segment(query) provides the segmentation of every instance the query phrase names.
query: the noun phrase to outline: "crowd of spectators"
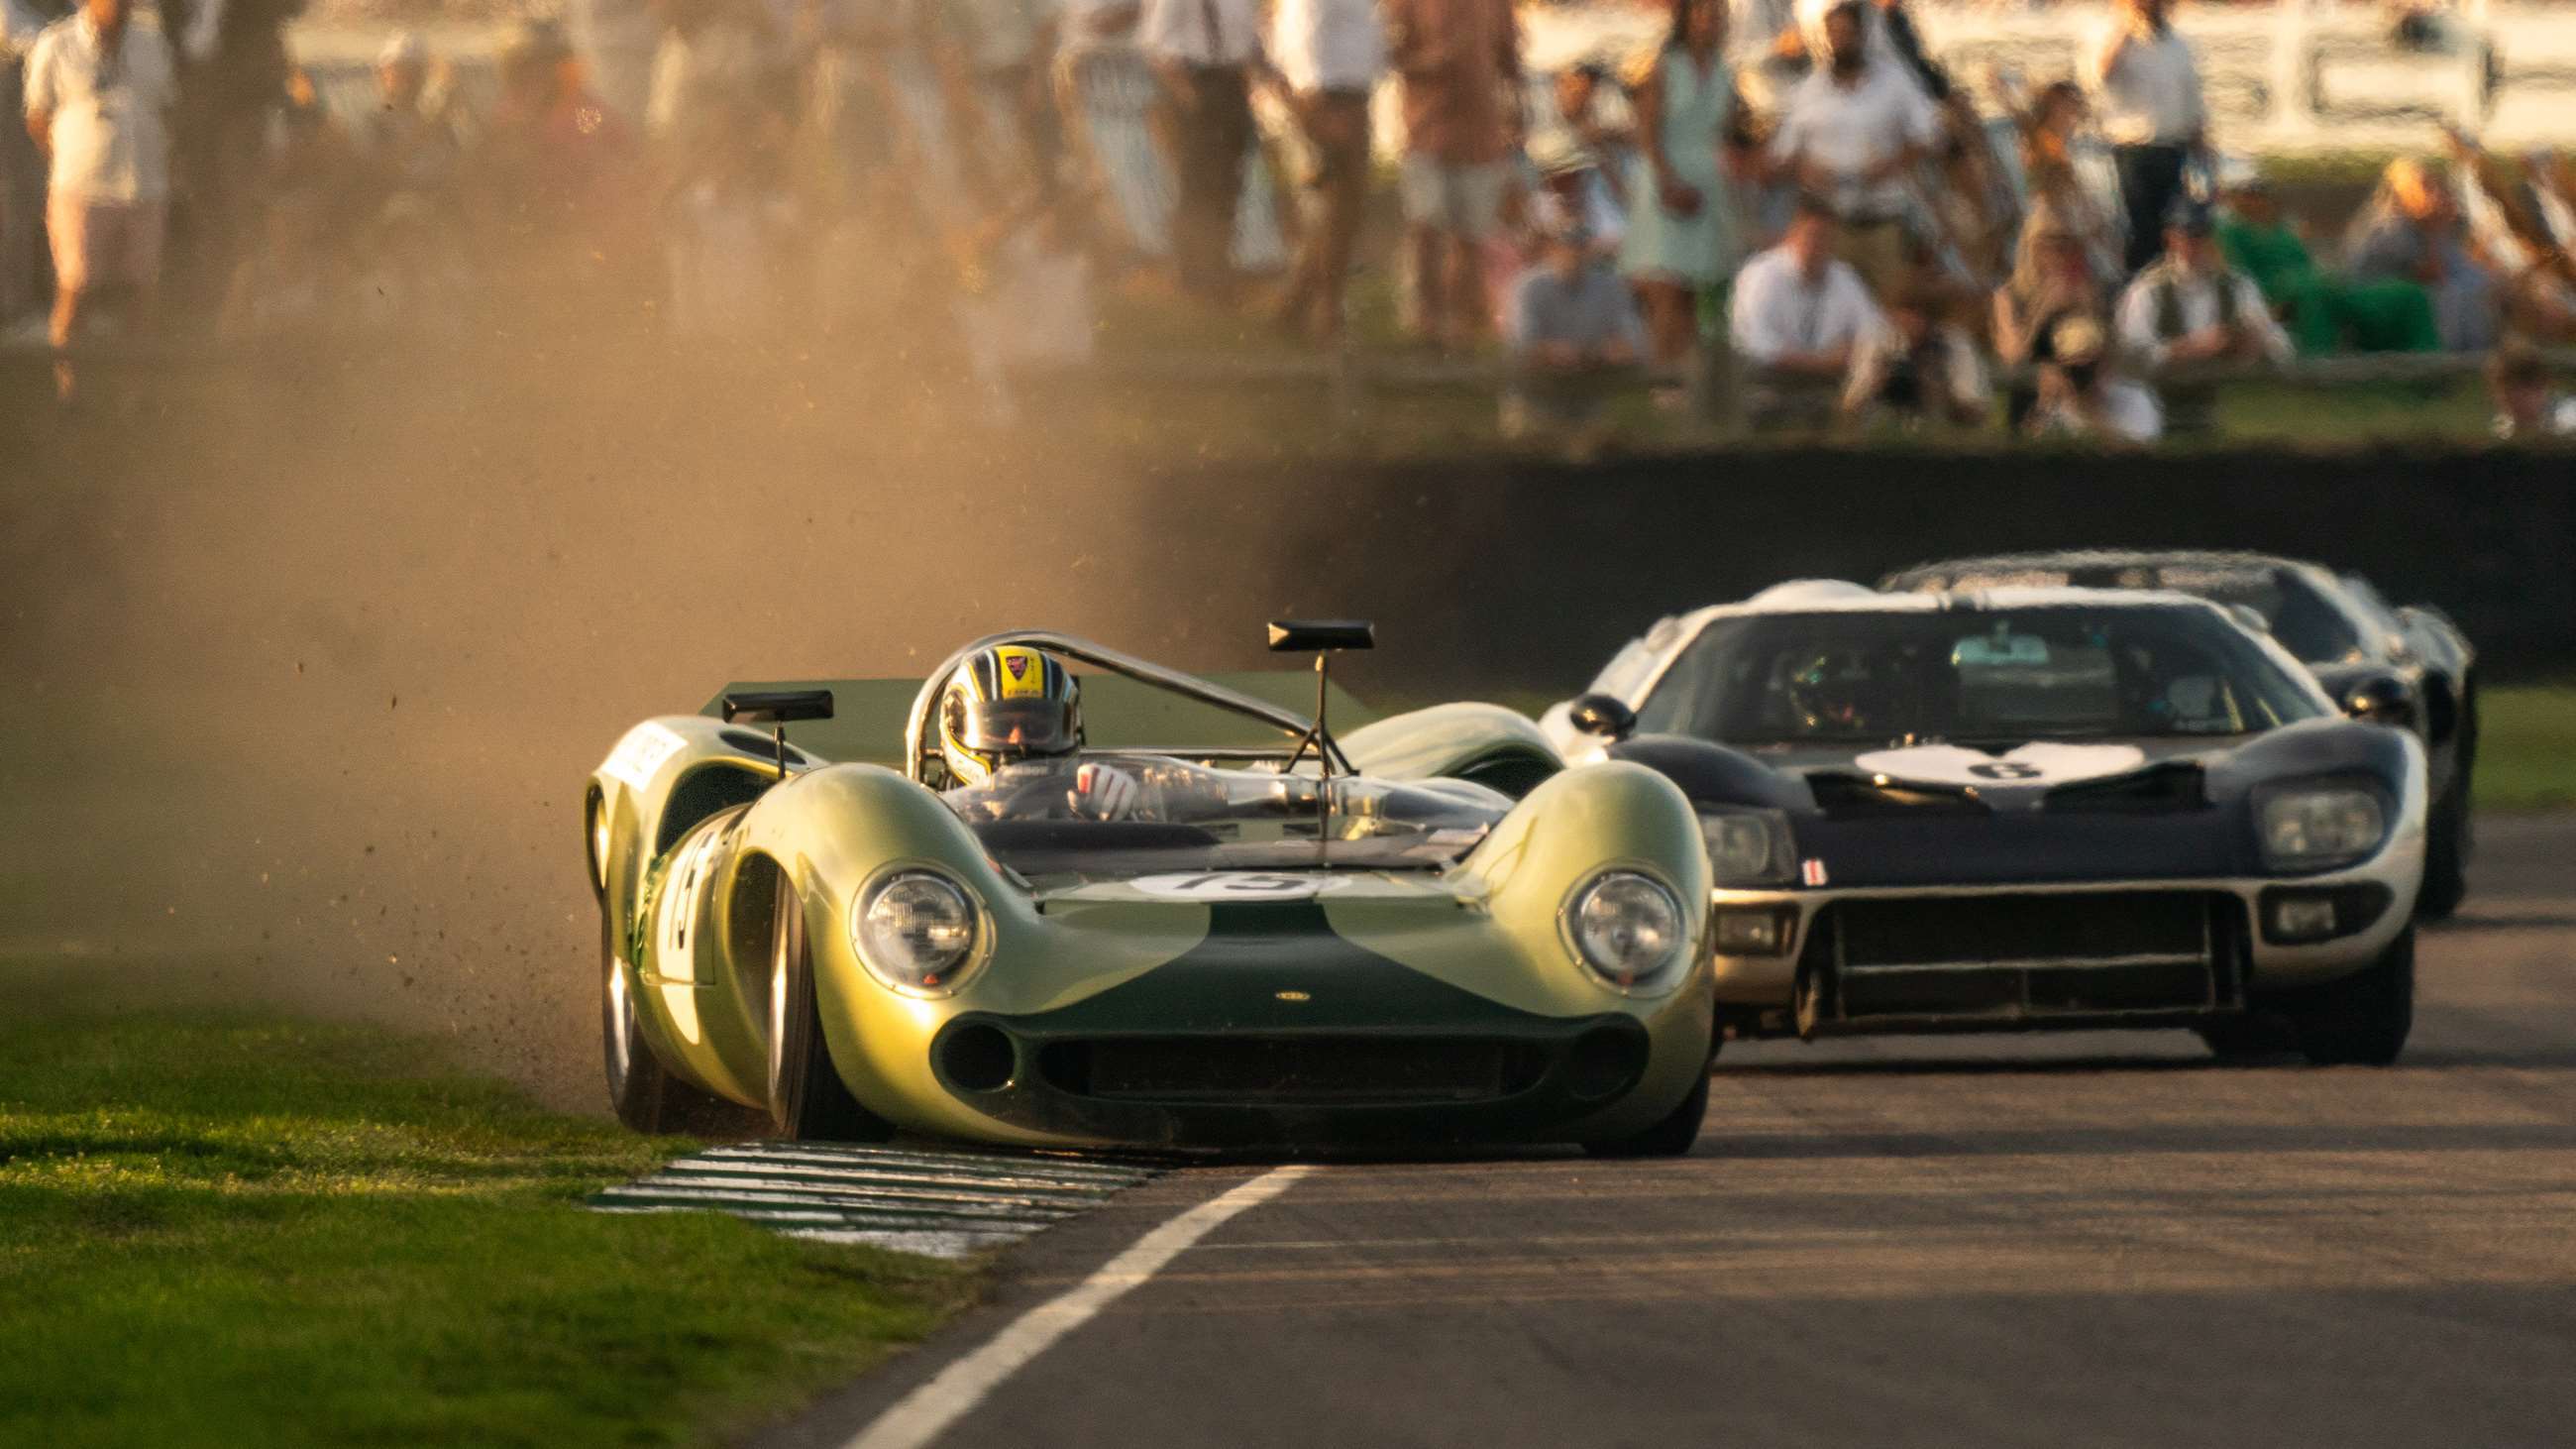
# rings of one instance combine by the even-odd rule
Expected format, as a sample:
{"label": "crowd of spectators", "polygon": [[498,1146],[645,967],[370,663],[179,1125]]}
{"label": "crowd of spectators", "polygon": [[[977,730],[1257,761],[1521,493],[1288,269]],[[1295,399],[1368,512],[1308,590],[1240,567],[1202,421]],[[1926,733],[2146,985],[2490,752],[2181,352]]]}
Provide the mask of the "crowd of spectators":
{"label": "crowd of spectators", "polygon": [[[2523,437],[2572,421],[2532,378],[2541,346],[2576,341],[2576,173],[2549,157],[2491,158],[2464,136],[2394,166],[2343,236],[2319,246],[2254,166],[2216,151],[2197,57],[2164,0],[2121,0],[2065,77],[1963,81],[1932,60],[1905,0],[1665,0],[1669,25],[1652,51],[1529,71],[1513,0],[579,0],[568,21],[519,24],[474,79],[409,32],[384,46],[364,105],[337,104],[289,55],[282,31],[299,0],[0,0],[0,77],[16,82],[35,152],[0,150],[0,315],[45,311],[61,384],[101,312],[140,332],[167,315],[230,331],[395,322],[418,327],[587,304],[689,339],[818,329],[944,339],[1004,413],[1016,365],[1090,355],[1096,291],[1146,278],[1221,314],[1261,310],[1286,337],[1333,346],[1353,315],[1352,277],[1383,257],[1416,344],[1510,358],[1506,427],[1598,443],[1626,395],[1680,408],[1722,363],[1729,396],[1755,428],[1986,427],[2132,443],[2210,428],[2222,371],[2352,351],[2495,353],[2501,427]],[[169,236],[174,307],[156,307]],[[1382,192],[1402,229],[1373,227]]]}

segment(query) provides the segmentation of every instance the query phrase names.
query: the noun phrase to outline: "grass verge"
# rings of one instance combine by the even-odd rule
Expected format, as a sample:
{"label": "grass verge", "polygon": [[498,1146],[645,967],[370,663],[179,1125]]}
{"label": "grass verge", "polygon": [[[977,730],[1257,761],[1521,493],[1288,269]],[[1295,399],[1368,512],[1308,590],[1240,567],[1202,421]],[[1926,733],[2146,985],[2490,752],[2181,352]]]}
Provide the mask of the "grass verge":
{"label": "grass verge", "polygon": [[2475,804],[2482,809],[2521,810],[2576,808],[2576,685],[2482,687],[2479,697],[2479,741],[2474,784]]}
{"label": "grass verge", "polygon": [[457,1073],[434,1044],[365,1027],[115,1007],[46,967],[0,968],[0,1217],[0,1443],[48,1445],[448,1444],[573,1446],[695,1443],[743,1427],[918,1337],[973,1291],[971,1271],[904,1255],[787,1240],[723,1217],[593,1215],[579,1200],[691,1146],[541,1110],[507,1085]]}

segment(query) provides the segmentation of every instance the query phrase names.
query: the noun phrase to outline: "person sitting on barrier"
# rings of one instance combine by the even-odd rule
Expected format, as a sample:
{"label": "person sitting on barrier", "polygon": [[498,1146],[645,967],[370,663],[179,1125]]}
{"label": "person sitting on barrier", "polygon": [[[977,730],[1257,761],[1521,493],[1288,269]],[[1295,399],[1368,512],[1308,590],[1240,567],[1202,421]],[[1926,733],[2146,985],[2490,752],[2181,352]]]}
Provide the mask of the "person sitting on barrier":
{"label": "person sitting on barrier", "polygon": [[[2128,360],[2151,377],[2163,379],[2208,363],[2287,361],[2295,350],[2252,279],[2228,267],[2215,238],[2215,217],[2206,205],[2186,197],[2175,204],[2167,219],[2165,256],[2130,282],[2117,305],[2117,340]],[[2165,387],[2170,431],[2201,434],[2214,425],[2216,392],[2208,382],[2168,383]]]}
{"label": "person sitting on barrier", "polygon": [[1554,210],[1539,264],[1526,271],[1514,291],[1507,331],[1514,376],[1503,400],[1501,426],[1507,438],[1545,433],[1568,436],[1577,451],[1587,452],[1600,443],[1599,421],[1604,405],[1616,387],[1630,382],[1647,342],[1630,290],[1600,256],[1586,220],[1579,213]]}
{"label": "person sitting on barrier", "polygon": [[1854,384],[1872,375],[1876,355],[1894,343],[1892,328],[1857,271],[1834,254],[1839,224],[1832,208],[1815,197],[1803,197],[1781,244],[1752,258],[1736,277],[1731,298],[1730,334],[1735,352],[1747,363],[1748,419],[1757,426],[1812,426],[1825,420],[1839,402],[1847,412],[1868,400],[1851,394]]}
{"label": "person sitting on barrier", "polygon": [[[2042,201],[2027,217],[2012,274],[1994,294],[1991,339],[1998,361],[2008,368],[2044,368],[2055,360],[2052,349],[2056,329],[2072,318],[2086,318],[2105,325],[2110,314],[2110,292],[2083,237],[2052,204]],[[2040,396],[2035,381],[2014,383],[2007,393],[2007,426],[2022,430]]]}
{"label": "person sitting on barrier", "polygon": [[2142,445],[2157,441],[2164,431],[2163,412],[2153,391],[2141,381],[2117,373],[2108,365],[2106,328],[2094,317],[2079,314],[2064,316],[2047,333],[2047,360],[2038,370],[2035,403],[2019,429],[2033,437],[2085,438],[2110,443]]}
{"label": "person sitting on barrier", "polygon": [[2370,282],[2405,281],[2420,285],[2430,296],[2441,348],[2451,351],[2481,351],[2493,345],[2499,331],[2501,302],[2496,277],[2474,249],[2457,194],[2447,178],[2420,160],[2402,157],[2390,163],[2369,206],[2355,220],[2347,238],[2347,266],[2355,278]]}
{"label": "person sitting on barrier", "polygon": [[2498,411],[2493,426],[2497,438],[2508,441],[2565,441],[2576,438],[2576,397],[2555,387],[2545,358],[2528,343],[2515,339],[2498,348],[2488,364],[2487,379]]}
{"label": "person sitting on barrier", "polygon": [[2349,349],[2367,352],[2430,352],[2440,347],[2430,296],[2410,280],[2354,281],[2327,274],[2317,266],[2305,242],[2281,214],[2268,182],[2251,164],[2231,157],[2220,169],[2226,207],[2217,220],[2217,234],[2228,265],[2250,276],[2296,339],[2301,355],[2318,356]]}

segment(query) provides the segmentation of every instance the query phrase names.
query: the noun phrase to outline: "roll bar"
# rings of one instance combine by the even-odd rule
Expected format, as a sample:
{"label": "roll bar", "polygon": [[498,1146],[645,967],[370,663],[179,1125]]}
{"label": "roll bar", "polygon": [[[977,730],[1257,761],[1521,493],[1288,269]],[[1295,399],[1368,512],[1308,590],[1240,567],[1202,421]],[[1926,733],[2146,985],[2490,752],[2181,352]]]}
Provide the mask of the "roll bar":
{"label": "roll bar", "polygon": [[[1298,740],[1311,736],[1316,730],[1315,722],[1293,711],[1075,636],[1050,631],[1020,630],[989,635],[959,648],[929,673],[915,698],[907,721],[904,750],[905,772],[914,782],[927,785],[933,749],[931,725],[942,692],[956,669],[980,651],[1003,647],[1029,647],[1105,669],[1136,681],[1267,724]],[[1255,759],[1269,756],[1238,749],[1217,752],[1229,758]],[[1338,744],[1327,741],[1335,757],[1342,756]],[[1344,756],[1342,770],[1355,774]]]}

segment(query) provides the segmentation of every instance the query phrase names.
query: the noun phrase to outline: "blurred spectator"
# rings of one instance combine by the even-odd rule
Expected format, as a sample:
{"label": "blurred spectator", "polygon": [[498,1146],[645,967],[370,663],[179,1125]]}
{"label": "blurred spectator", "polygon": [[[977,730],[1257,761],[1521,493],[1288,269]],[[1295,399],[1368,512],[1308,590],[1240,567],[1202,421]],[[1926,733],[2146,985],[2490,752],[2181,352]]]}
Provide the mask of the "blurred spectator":
{"label": "blurred spectator", "polygon": [[2497,410],[2493,429],[2499,438],[2510,441],[2563,440],[2576,437],[2576,398],[2554,387],[2546,362],[2537,350],[2517,339],[2500,346],[2490,360],[2486,375]]}
{"label": "blurred spectator", "polygon": [[1513,380],[1502,403],[1505,435],[1570,434],[1579,448],[1599,442],[1593,431],[1613,387],[1631,377],[1644,352],[1645,338],[1630,291],[1601,257],[1588,227],[1579,216],[1558,215],[1546,231],[1540,262],[1521,277],[1513,294],[1506,336],[1513,364]]}
{"label": "blurred spectator", "polygon": [[1766,112],[1779,110],[1788,93],[1809,69],[1796,0],[1729,0],[1727,60],[1748,105]]}
{"label": "blurred spectator", "polygon": [[405,316],[419,323],[453,319],[453,302],[463,288],[463,254],[455,192],[462,145],[448,114],[450,97],[443,86],[433,86],[434,58],[415,32],[403,31],[391,38],[378,57],[375,72],[378,103],[361,122],[356,145],[363,168],[358,264],[366,280],[358,295],[384,317]]}
{"label": "blurred spectator", "polygon": [[1248,153],[1255,133],[1249,89],[1253,68],[1261,62],[1260,18],[1254,0],[1144,0],[1139,25],[1141,42],[1163,80],[1168,142],[1174,151],[1179,182],[1173,249],[1181,286],[1203,299],[1229,305],[1238,288],[1231,251]]}
{"label": "blurred spectator", "polygon": [[487,235],[484,256],[502,258],[487,276],[515,296],[501,308],[506,316],[522,302],[575,300],[568,287],[632,282],[641,222],[632,133],[584,83],[579,66],[560,29],[548,21],[525,21],[512,28],[496,58],[500,92],[475,150],[468,159]]}
{"label": "blurred spectator", "polygon": [[985,390],[990,416],[1007,423],[1019,418],[1019,404],[1011,374],[1016,368],[1076,366],[1091,360],[1095,333],[1089,236],[1082,221],[1090,202],[1071,188],[1040,188],[987,222],[969,247],[958,290],[958,317],[972,373]]}
{"label": "blurred spectator", "polygon": [[1534,157],[1540,147],[1568,143],[1589,153],[1598,163],[1600,175],[1623,210],[1633,202],[1626,192],[1627,179],[1638,150],[1637,121],[1628,98],[1601,61],[1586,59],[1557,71],[1550,85],[1551,114],[1543,125],[1534,128],[1529,147]]}
{"label": "blurred spectator", "polygon": [[1991,410],[1992,393],[1983,358],[1963,314],[1975,305],[1957,289],[1954,272],[1941,255],[1918,243],[1908,250],[1908,271],[1898,286],[1878,299],[1888,323],[1883,346],[1868,350],[1855,367],[1848,409],[1881,408],[1913,421],[1943,421],[1962,427],[1982,426]]}
{"label": "blurred spectator", "polygon": [[2030,210],[2044,205],[2054,212],[2057,223],[2077,236],[2088,253],[2097,276],[2106,282],[2127,277],[2125,218],[2119,206],[2116,174],[2110,182],[2109,204],[2087,173],[2086,153],[2079,148],[2088,135],[2089,105],[2080,85],[2062,79],[2041,88],[2020,120],[2025,196]]}
{"label": "blurred spectator", "polygon": [[[81,10],[45,28],[28,58],[25,81],[25,121],[28,133],[49,158],[47,218],[57,289],[48,335],[58,352],[69,347],[89,318],[98,292],[121,288],[132,294],[134,325],[147,324],[159,276],[171,178],[168,115],[178,99],[173,58],[158,29],[133,23],[129,0],[86,0]],[[73,385],[67,359],[57,359],[57,385],[67,398]]]}
{"label": "blurred spectator", "polygon": [[[652,70],[665,23],[654,0],[567,0],[566,19],[571,40],[584,65],[589,83],[609,110],[630,126],[641,125],[650,96]],[[907,0],[868,0],[872,5],[899,7]]]}
{"label": "blurred spectator", "polygon": [[1743,259],[1742,227],[1722,157],[1741,142],[1741,107],[1722,57],[1726,16],[1722,0],[1676,0],[1668,39],[1634,97],[1644,139],[1627,185],[1633,208],[1621,265],[1643,301],[1657,365],[1670,369],[1684,364],[1695,350],[1699,329],[1699,296],[1722,283]]}
{"label": "blurred spectator", "polygon": [[1052,68],[1057,46],[1059,0],[944,0],[945,48],[958,72],[969,111],[963,131],[979,140],[974,153],[987,195],[1007,195],[1028,184],[1051,186],[1057,178],[1062,152],[1062,131],[1052,98]]}
{"label": "blurred spectator", "polygon": [[2551,169],[2544,158],[2529,160],[2517,175],[2457,128],[2449,130],[2449,143],[2457,165],[2455,194],[2468,254],[2494,281],[2500,311],[2519,331],[2558,342],[2576,337],[2576,269],[2571,269],[2571,255],[2557,238],[2558,223],[2551,221]]}
{"label": "blurred spectator", "polygon": [[671,305],[667,321],[674,335],[746,337],[765,331],[779,311],[795,204],[782,161],[790,124],[781,101],[788,89],[774,37],[761,10],[709,0],[670,0],[665,10],[670,22],[656,56],[646,118],[657,174],[662,244]]}
{"label": "blurred spectator", "polygon": [[[1992,344],[1998,360],[2008,368],[2044,368],[2056,361],[2052,350],[2059,327],[2078,317],[2094,321],[2097,340],[2107,329],[2111,300],[2109,280],[2098,270],[2084,239],[2050,203],[2042,202],[2026,219],[2012,274],[1993,297]],[[2021,431],[2040,396],[2036,382],[2017,382],[2007,391],[2007,425]]]}
{"label": "blurred spectator", "polygon": [[182,239],[172,280],[179,295],[202,302],[234,275],[243,247],[261,227],[259,179],[269,159],[269,125],[292,70],[284,28],[304,10],[305,0],[160,0],[162,28],[177,52],[181,99],[174,128],[174,193],[182,202],[176,229]]}
{"label": "blurred spectator", "polygon": [[2495,279],[2473,254],[2455,196],[2446,181],[2420,161],[2402,158],[2390,163],[2369,206],[2353,223],[2347,244],[2347,264],[2355,278],[2365,282],[2405,281],[2418,285],[2430,296],[2439,344],[2450,351],[2480,351],[2492,346],[2497,336],[2500,304]]}
{"label": "blurred spectator", "polygon": [[1481,334],[1486,288],[1482,251],[1501,221],[1523,125],[1519,28],[1510,0],[1384,0],[1391,61],[1401,81],[1406,145],[1400,184],[1412,255],[1418,335],[1444,346],[1467,346]]}
{"label": "blurred spectator", "polygon": [[1372,166],[1370,102],[1386,64],[1385,34],[1374,0],[1280,0],[1273,18],[1272,58],[1309,157],[1306,184],[1314,199],[1277,321],[1287,333],[1337,342],[1343,329],[1345,292],[1365,211]]}
{"label": "blurred spectator", "polygon": [[[0,329],[12,326],[44,300],[39,255],[45,192],[45,163],[22,124],[0,127]],[[0,114],[24,115],[24,61],[43,29],[61,14],[54,0],[0,0]]]}
{"label": "blurred spectator", "polygon": [[1868,377],[1872,355],[1890,344],[1890,327],[1855,268],[1836,257],[1838,221],[1835,212],[1816,198],[1804,198],[1780,245],[1749,260],[1734,281],[1729,330],[1736,353],[1748,363],[1749,417],[1758,425],[1819,420],[1840,396],[1846,408],[1855,408],[1868,399],[1845,395],[1855,381]]}
{"label": "blurred spectator", "polygon": [[2306,244],[2281,215],[2267,182],[2249,166],[2225,178],[2226,209],[2220,214],[2217,233],[2228,265],[2251,277],[2294,336],[2303,355],[2326,355],[2349,348],[2362,351],[2433,351],[2439,347],[2431,302],[2425,290],[2411,281],[2357,282],[2331,276],[2318,269]]}
{"label": "blurred spectator", "polygon": [[1592,250],[1604,261],[1615,262],[1623,252],[1629,223],[1602,158],[1561,132],[1533,142],[1528,160],[1538,182],[1530,210],[1529,225],[1541,244],[1561,220],[1580,219],[1590,237]]}
{"label": "blurred spectator", "polygon": [[2156,259],[2162,221],[2177,197],[2183,196],[2186,163],[2207,144],[2207,108],[2192,49],[2170,25],[2171,0],[2117,0],[2113,15],[2085,52],[2080,69],[2086,85],[2094,92],[2104,131],[2114,146],[2127,222],[2127,268],[2135,273]]}
{"label": "blurred spectator", "polygon": [[352,145],[337,120],[321,102],[309,77],[300,70],[290,73],[285,92],[269,117],[261,170],[254,179],[261,201],[254,234],[239,255],[223,298],[219,321],[228,330],[262,331],[284,326],[309,327],[344,324],[354,232],[351,203],[355,196]]}
{"label": "blurred spectator", "polygon": [[2105,329],[2093,317],[2068,316],[2051,329],[2046,346],[2048,359],[2038,374],[2038,401],[2022,428],[2035,437],[2077,437],[2122,444],[2145,445],[2163,437],[2163,413],[2152,390],[2135,379],[2116,374],[2108,367]]}
{"label": "blurred spectator", "polygon": [[1904,283],[1907,270],[1907,219],[1915,208],[1914,170],[1930,151],[1939,134],[1938,115],[1918,85],[1895,64],[1870,64],[1866,49],[1870,8],[1859,0],[1845,0],[1826,14],[1823,29],[1829,63],[1797,86],[1770,144],[1771,156],[1809,196],[1823,199],[1840,220],[1841,253],[1880,296]]}
{"label": "blurred spectator", "polygon": [[[2166,255],[2131,281],[2119,300],[2117,337],[2122,353],[2151,377],[2161,379],[2174,369],[2221,361],[2288,360],[2295,351],[2251,278],[2228,268],[2214,235],[2214,219],[2209,208],[2186,197],[2175,202],[2165,226]],[[2164,386],[2170,430],[2195,435],[2214,425],[2216,392],[2209,383],[2188,381]]]}

